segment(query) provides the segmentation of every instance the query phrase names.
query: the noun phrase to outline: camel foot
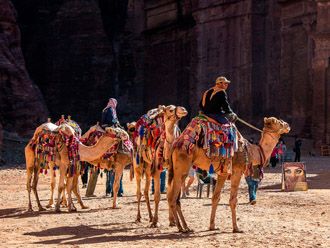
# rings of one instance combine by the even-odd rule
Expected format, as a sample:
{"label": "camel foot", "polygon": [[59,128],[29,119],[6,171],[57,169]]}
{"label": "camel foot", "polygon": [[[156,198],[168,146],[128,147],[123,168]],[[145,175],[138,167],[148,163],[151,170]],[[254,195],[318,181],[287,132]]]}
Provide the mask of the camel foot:
{"label": "camel foot", "polygon": [[209,229],[211,231],[219,230],[219,228],[215,228],[215,226],[210,226]]}
{"label": "camel foot", "polygon": [[233,229],[233,233],[243,233],[245,232],[239,229]]}
{"label": "camel foot", "polygon": [[41,206],[39,206],[39,211],[46,211],[46,209]]}
{"label": "camel foot", "polygon": [[53,208],[54,206],[54,204],[48,204],[44,207],[49,208]]}
{"label": "camel foot", "polygon": [[34,212],[32,208],[33,207],[29,207],[27,211],[27,212],[31,213]]}
{"label": "camel foot", "polygon": [[179,232],[187,234],[187,233],[191,233],[194,232],[192,229],[188,228],[184,229],[179,229]]}
{"label": "camel foot", "polygon": [[117,206],[113,206],[112,209],[121,209],[121,207]]}
{"label": "camel foot", "polygon": [[74,206],[73,208],[69,208],[68,211],[71,212],[77,212],[77,210]]}
{"label": "camel foot", "polygon": [[136,219],[135,222],[137,223],[141,223],[141,219],[139,218],[140,219]]}
{"label": "camel foot", "polygon": [[89,209],[89,207],[84,205],[83,206],[82,204],[81,209]]}
{"label": "camel foot", "polygon": [[173,221],[172,223],[172,220],[169,224],[170,227],[176,226],[175,222]]}
{"label": "camel foot", "polygon": [[56,207],[55,210],[56,213],[60,213],[61,211],[59,207]]}
{"label": "camel foot", "polygon": [[160,224],[157,222],[153,222],[150,226],[150,228],[155,228],[160,227]]}

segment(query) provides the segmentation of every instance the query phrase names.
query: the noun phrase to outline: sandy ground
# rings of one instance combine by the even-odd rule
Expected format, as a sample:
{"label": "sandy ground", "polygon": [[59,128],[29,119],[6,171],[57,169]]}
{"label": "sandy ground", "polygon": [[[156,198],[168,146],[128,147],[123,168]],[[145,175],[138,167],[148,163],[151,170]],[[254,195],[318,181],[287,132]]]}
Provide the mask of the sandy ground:
{"label": "sandy ground", "polygon": [[[310,189],[306,192],[293,192],[289,193],[280,191],[280,168],[271,169],[267,167],[265,176],[258,194],[257,204],[254,206],[248,205],[246,183],[242,181],[240,190],[238,210],[238,226],[245,232],[241,234],[233,234],[232,230],[230,209],[228,205],[229,193],[229,182],[227,182],[217,211],[216,225],[220,230],[208,231],[209,219],[211,207],[211,199],[204,198],[196,200],[196,183],[192,188],[190,197],[182,200],[183,210],[189,226],[195,230],[190,234],[178,233],[176,227],[168,227],[168,209],[164,194],[160,206],[160,228],[149,228],[145,203],[142,203],[143,222],[135,224],[137,205],[135,195],[135,181],[130,182],[128,178],[128,170],[125,171],[124,180],[125,196],[119,199],[121,209],[111,209],[111,198],[105,196],[105,177],[99,179],[96,191],[96,197],[92,198],[83,197],[84,203],[90,207],[86,210],[81,210],[77,204],[78,212],[69,214],[65,208],[61,214],[54,213],[54,209],[50,209],[44,212],[38,212],[33,195],[32,198],[35,212],[31,213],[26,212],[28,201],[25,183],[25,176],[24,165],[17,168],[0,167],[0,247],[133,247],[279,247],[330,247],[330,159],[322,157],[305,158]],[[39,184],[39,193],[43,206],[47,204],[49,193],[49,176],[42,175]],[[85,196],[85,189],[81,189],[81,194]]]}

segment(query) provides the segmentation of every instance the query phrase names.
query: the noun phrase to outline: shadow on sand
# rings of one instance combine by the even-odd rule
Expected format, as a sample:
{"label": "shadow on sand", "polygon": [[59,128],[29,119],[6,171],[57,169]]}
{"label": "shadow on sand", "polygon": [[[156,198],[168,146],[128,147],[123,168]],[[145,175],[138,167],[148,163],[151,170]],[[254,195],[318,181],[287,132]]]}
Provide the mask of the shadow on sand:
{"label": "shadow on sand", "polygon": [[[219,232],[218,230],[212,231],[207,231],[195,232],[186,234],[178,233],[135,234],[126,234],[112,235],[118,233],[123,233],[134,230],[139,229],[146,228],[144,227],[117,228],[107,229],[100,229],[95,226],[80,225],[75,227],[65,226],[52,228],[38,232],[28,232],[23,234],[38,237],[43,237],[66,236],[66,238],[59,238],[48,240],[35,242],[34,244],[43,244],[47,245],[58,244],[72,245],[93,244],[111,242],[132,242],[142,240],[171,240],[175,239],[203,237],[212,236],[220,234],[229,234],[229,232]],[[67,237],[69,234],[72,237]]]}

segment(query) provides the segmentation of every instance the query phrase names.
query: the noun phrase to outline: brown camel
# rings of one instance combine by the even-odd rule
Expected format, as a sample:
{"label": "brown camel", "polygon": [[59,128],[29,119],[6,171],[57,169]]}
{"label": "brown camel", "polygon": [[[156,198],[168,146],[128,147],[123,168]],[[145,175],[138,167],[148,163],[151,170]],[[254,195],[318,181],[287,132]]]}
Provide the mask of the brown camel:
{"label": "brown camel", "polygon": [[[66,121],[63,114],[61,118],[58,122],[59,123],[66,123],[70,125],[70,126],[74,128],[76,136],[82,141],[87,139],[91,136],[92,132],[93,134],[102,132],[102,133],[106,132],[99,126],[99,122],[95,125],[91,127],[90,128],[85,134],[81,136],[82,131],[77,123],[71,120],[71,116],[68,116],[68,118]],[[53,206],[54,200],[54,192],[56,184],[54,167],[50,165],[51,187],[51,193],[49,202],[46,206],[46,208],[49,208]],[[73,183],[73,187],[75,188],[74,192],[79,192],[79,188],[78,179],[74,178]],[[62,192],[62,206],[67,206],[67,202],[65,194],[65,186]],[[37,128],[35,132],[34,137],[32,140],[35,139],[39,132],[42,131],[42,124],[41,126]],[[95,145],[99,139],[100,138],[96,135],[95,134],[93,141],[93,145]],[[83,142],[83,143],[88,146],[92,144],[86,144]],[[85,206],[81,208],[87,208]],[[50,119],[47,121],[50,122]]]}
{"label": "brown camel", "polygon": [[[138,137],[136,142],[137,144],[134,154],[135,154],[133,161],[134,171],[136,176],[137,188],[138,211],[136,221],[141,222],[140,206],[142,194],[141,193],[141,180],[144,173],[146,177],[144,192],[144,194],[148,210],[149,218],[150,222],[152,222],[151,227],[156,227],[158,223],[158,208],[160,200],[160,182],[161,164],[165,167],[170,155],[171,146],[175,138],[179,136],[180,131],[177,125],[178,121],[183,117],[187,115],[187,112],[185,108],[180,106],[168,105],[170,106],[160,106],[156,109],[151,110],[147,114],[151,119],[155,120],[161,118],[160,122],[157,120],[159,129],[158,138],[154,147],[150,144],[145,144]],[[149,197],[149,193],[151,177],[152,175],[154,179],[154,190],[155,212],[153,217],[152,215]],[[141,151],[140,163],[137,163],[135,155],[136,156],[138,151]]]}
{"label": "brown camel", "polygon": [[[186,232],[190,231],[184,218],[181,208],[179,195],[182,182],[188,174],[189,168],[194,164],[204,170],[209,170],[210,164],[213,164],[215,173],[217,174],[217,180],[212,200],[212,208],[210,222],[210,230],[215,230],[215,222],[214,222],[217,206],[220,199],[220,194],[228,175],[228,165],[232,162],[230,158],[223,161],[224,166],[219,170],[219,158],[216,162],[207,157],[204,150],[196,145],[189,155],[185,150],[177,148],[173,148],[172,159],[169,169],[168,192],[168,200],[169,208],[173,215],[170,214],[170,225],[176,224],[180,232]],[[281,135],[290,131],[289,125],[285,122],[272,117],[268,118],[264,118],[264,126],[259,145],[247,145],[246,149],[249,156],[249,162],[253,165],[261,165],[265,166],[266,162],[265,161],[269,158]],[[245,159],[241,159],[244,155],[244,151],[240,151],[235,153],[232,165],[231,182],[230,205],[232,213],[233,232],[240,232],[237,223],[236,214],[237,196],[240,180],[246,167]],[[180,223],[180,219],[182,223],[182,227]],[[245,161],[243,163],[239,161]]]}
{"label": "brown camel", "polygon": [[[31,184],[32,174],[34,173],[33,183],[32,188],[34,192],[37,202],[40,211],[45,209],[41,206],[37,191],[37,186],[40,168],[40,161],[36,161],[36,152],[31,144],[36,141],[39,132],[43,131],[43,130],[51,132],[55,134],[59,140],[61,140],[63,134],[64,135],[74,137],[75,133],[72,127],[65,123],[58,126],[51,123],[45,123],[38,127],[36,130],[32,140],[28,144],[25,148],[25,152],[27,173],[27,186],[29,201],[28,211],[32,211],[32,207],[30,195],[31,191]],[[61,141],[58,142],[61,143],[60,149],[56,150],[54,162],[50,162],[49,166],[50,170],[55,164],[59,166],[60,176],[59,182],[57,203],[55,209],[56,211],[60,211],[61,194],[65,186],[64,181],[66,178],[66,188],[68,195],[68,203],[69,211],[75,211],[76,209],[72,203],[71,192],[72,190],[77,198],[82,208],[86,208],[83,204],[77,187],[72,186],[77,185],[79,173],[75,173],[72,177],[66,175],[70,164],[68,150],[65,144]],[[83,161],[93,161],[104,154],[107,150],[121,139],[122,131],[117,129],[109,128],[106,130],[107,134],[102,137],[96,145],[88,147],[78,142],[80,159]]]}
{"label": "brown camel", "polygon": [[[124,151],[120,146],[111,157],[107,159],[103,156],[106,152],[96,159],[88,162],[97,167],[101,169],[114,170],[115,174],[115,177],[113,185],[113,209],[119,208],[117,204],[117,192],[118,194],[120,180],[123,173],[124,168],[128,165],[132,163],[132,156],[131,151]],[[122,129],[115,128],[121,131],[122,142],[126,141],[130,142],[129,136],[127,132]],[[88,132],[95,130],[101,133],[105,134],[105,131],[97,124],[91,128]],[[87,133],[82,136],[85,137],[89,137]],[[121,143],[118,145],[121,146]]]}

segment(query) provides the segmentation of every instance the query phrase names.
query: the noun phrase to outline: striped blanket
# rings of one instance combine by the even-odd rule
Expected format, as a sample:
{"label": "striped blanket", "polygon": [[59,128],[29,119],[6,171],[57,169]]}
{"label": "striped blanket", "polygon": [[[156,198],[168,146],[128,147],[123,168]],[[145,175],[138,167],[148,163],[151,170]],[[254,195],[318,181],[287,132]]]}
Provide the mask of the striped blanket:
{"label": "striped blanket", "polygon": [[235,125],[231,123],[225,124],[220,124],[209,121],[206,116],[200,115],[192,119],[192,120],[185,129],[173,145],[175,148],[184,149],[190,154],[196,145],[204,149],[207,157],[211,158],[222,156],[220,157],[229,158],[233,156],[235,151],[237,151],[237,138],[236,129]]}

